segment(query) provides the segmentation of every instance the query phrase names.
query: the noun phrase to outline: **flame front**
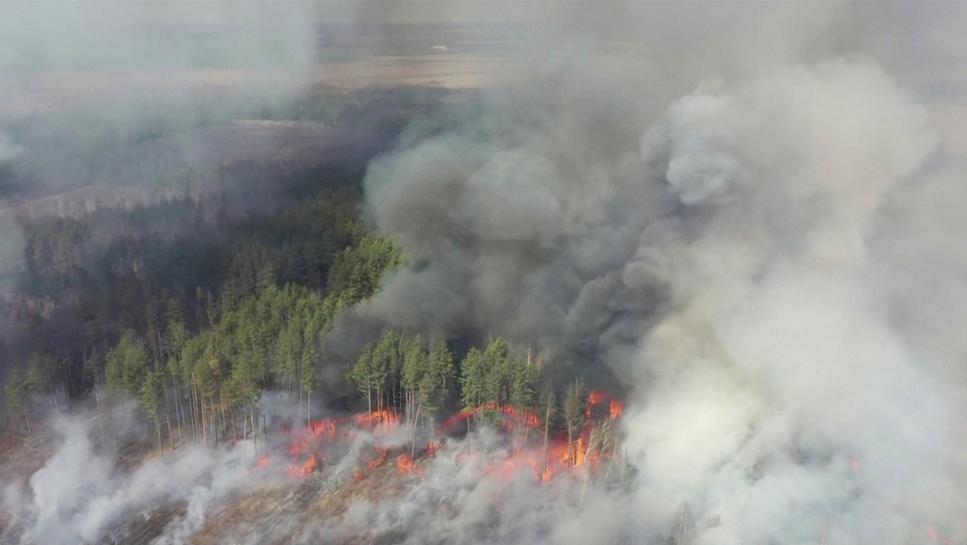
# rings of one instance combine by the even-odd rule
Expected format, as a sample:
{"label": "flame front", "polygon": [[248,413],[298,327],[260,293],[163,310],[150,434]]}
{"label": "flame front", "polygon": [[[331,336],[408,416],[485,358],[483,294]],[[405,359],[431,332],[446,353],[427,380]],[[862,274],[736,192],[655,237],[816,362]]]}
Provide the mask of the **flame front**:
{"label": "flame front", "polygon": [[[549,482],[560,475],[597,471],[602,461],[611,456],[614,451],[606,452],[600,441],[593,440],[594,434],[605,428],[610,429],[605,423],[621,419],[625,404],[601,391],[590,391],[585,412],[585,423],[580,433],[571,441],[557,429],[552,434],[537,411],[509,405],[486,404],[462,410],[448,418],[438,429],[436,435],[421,448],[382,447],[380,438],[399,429],[401,417],[393,410],[380,410],[355,414],[347,417],[312,420],[305,429],[289,432],[291,439],[287,452],[292,460],[287,473],[298,478],[305,478],[316,472],[325,457],[326,449],[345,441],[360,432],[370,433],[375,439],[375,455],[354,473],[354,480],[359,481],[386,465],[391,456],[395,454],[394,465],[398,474],[408,476],[423,476],[421,461],[432,457],[443,448],[448,436],[463,429],[462,425],[485,415],[497,415],[499,428],[508,438],[510,450],[504,458],[484,465],[485,473],[500,479],[512,479],[522,472],[529,474],[539,483]],[[482,457],[468,451],[457,460],[461,463],[470,463]],[[263,455],[258,467],[268,467],[268,457]],[[605,414],[602,407],[608,407]]]}

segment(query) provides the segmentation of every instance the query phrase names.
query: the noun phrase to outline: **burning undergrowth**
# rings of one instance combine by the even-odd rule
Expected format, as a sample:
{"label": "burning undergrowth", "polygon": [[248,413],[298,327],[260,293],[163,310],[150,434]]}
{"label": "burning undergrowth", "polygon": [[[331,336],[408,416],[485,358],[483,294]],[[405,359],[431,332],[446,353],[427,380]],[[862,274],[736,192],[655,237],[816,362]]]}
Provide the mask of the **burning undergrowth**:
{"label": "burning undergrowth", "polygon": [[[151,454],[123,469],[116,452],[104,451],[89,420],[65,419],[54,424],[61,443],[44,464],[28,480],[9,484],[4,493],[4,522],[0,543],[91,543],[139,545],[170,545],[186,543],[244,543],[343,542],[348,543],[395,542],[424,535],[415,513],[429,507],[449,514],[461,524],[440,534],[442,542],[458,541],[470,535],[485,536],[501,515],[499,505],[520,492],[551,500],[567,489],[572,501],[580,503],[585,496],[629,486],[628,469],[622,458],[619,425],[623,404],[601,392],[589,392],[580,430],[571,438],[529,409],[489,405],[459,411],[434,429],[415,429],[402,423],[399,415],[389,409],[313,420],[307,425],[286,426],[271,433],[263,446],[244,440],[215,450],[190,445],[172,452]],[[464,501],[483,502],[482,511],[469,517]],[[458,482],[468,498],[462,501],[449,487]],[[536,536],[551,529],[539,526],[527,529],[525,535]]]}
{"label": "burning undergrowth", "polygon": [[[291,442],[285,452],[290,462],[286,471],[291,476],[304,478],[331,467],[335,469],[333,477],[345,476],[345,467],[342,463],[350,454],[361,461],[353,473],[353,480],[362,481],[372,471],[385,467],[395,467],[399,475],[423,477],[425,464],[439,453],[454,450],[453,443],[460,443],[458,461],[468,464],[482,464],[483,473],[510,480],[516,478],[518,473],[530,473],[536,482],[547,482],[562,474],[597,474],[607,464],[609,474],[611,467],[620,457],[620,440],[617,426],[624,410],[624,403],[599,391],[590,391],[580,427],[570,436],[544,419],[533,409],[523,409],[510,405],[487,404],[462,410],[447,419],[429,435],[401,424],[401,417],[395,411],[387,410],[359,413],[352,416],[312,420],[306,427],[284,431]],[[482,424],[498,432],[501,455],[494,459],[492,449],[498,443],[486,442],[482,450],[473,448],[473,434]],[[256,463],[259,468],[272,468],[280,454],[263,454]]]}

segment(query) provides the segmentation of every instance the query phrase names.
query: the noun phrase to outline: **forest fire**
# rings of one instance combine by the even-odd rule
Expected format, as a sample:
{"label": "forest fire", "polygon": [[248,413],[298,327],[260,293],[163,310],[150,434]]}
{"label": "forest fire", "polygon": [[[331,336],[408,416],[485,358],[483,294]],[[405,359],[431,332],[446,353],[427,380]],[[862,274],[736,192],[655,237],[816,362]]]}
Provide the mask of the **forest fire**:
{"label": "forest fire", "polygon": [[[510,480],[523,471],[531,474],[537,483],[547,482],[562,474],[598,471],[601,461],[612,459],[617,451],[614,424],[623,415],[624,403],[603,392],[591,390],[587,395],[579,431],[571,436],[541,417],[536,410],[490,403],[462,410],[445,420],[437,429],[435,435],[420,448],[395,447],[409,452],[398,452],[393,463],[399,475],[422,476],[421,461],[434,457],[446,445],[447,437],[480,421],[492,425],[510,440],[510,452],[504,459],[485,466],[485,473],[501,479]],[[375,439],[375,456],[353,474],[354,481],[358,481],[387,464],[395,449],[384,445],[379,439],[400,428],[400,414],[390,410],[377,410],[344,417],[313,420],[304,431],[292,431],[288,454],[292,458],[287,472],[298,479],[312,475],[326,458],[326,449],[361,432],[370,433]],[[468,452],[462,459],[464,463],[482,459],[480,455]],[[259,462],[260,468],[269,465],[265,456]]]}
{"label": "forest fire", "polygon": [[399,473],[403,475],[422,475],[422,469],[416,465],[413,457],[407,453],[402,453],[396,460],[396,466]]}
{"label": "forest fire", "polygon": [[536,411],[531,409],[521,409],[509,404],[499,406],[493,402],[462,410],[447,419],[440,427],[440,431],[444,433],[452,433],[457,431],[457,426],[473,419],[479,418],[485,414],[498,414],[503,415],[501,426],[504,431],[509,431],[518,424],[537,429],[543,426],[542,420]]}
{"label": "forest fire", "polygon": [[393,432],[399,427],[400,421],[399,415],[393,411],[384,409],[365,413],[359,413],[353,416],[352,420],[358,427],[366,429],[376,434]]}
{"label": "forest fire", "polygon": [[306,477],[315,472],[318,466],[318,459],[314,454],[310,454],[305,463],[300,466],[294,465],[290,466],[289,471],[290,475],[301,478]]}
{"label": "forest fire", "polygon": [[369,473],[385,464],[389,456],[389,450],[380,448],[378,456],[367,463],[364,469],[357,470],[354,474],[354,481],[360,481]]}
{"label": "forest fire", "polygon": [[623,414],[624,410],[624,403],[618,400],[610,400],[610,410],[609,412],[611,420],[616,420],[620,418]]}

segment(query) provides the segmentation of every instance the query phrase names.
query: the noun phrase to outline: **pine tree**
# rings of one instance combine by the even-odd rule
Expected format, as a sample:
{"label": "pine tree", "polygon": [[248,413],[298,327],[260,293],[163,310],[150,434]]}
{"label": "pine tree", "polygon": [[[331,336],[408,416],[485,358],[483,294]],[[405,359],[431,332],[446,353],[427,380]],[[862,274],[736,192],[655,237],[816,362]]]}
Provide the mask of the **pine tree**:
{"label": "pine tree", "polygon": [[403,362],[400,380],[404,391],[407,420],[408,424],[415,425],[422,410],[419,395],[419,389],[425,369],[428,356],[424,347],[424,342],[422,336],[418,335],[405,339],[403,343]]}
{"label": "pine tree", "polygon": [[568,436],[568,445],[569,459],[572,464],[576,461],[574,440],[579,437],[585,422],[585,409],[587,404],[585,388],[583,382],[579,378],[568,386],[566,393],[564,407],[564,414]]}
{"label": "pine tree", "polygon": [[134,331],[128,330],[122,337],[117,345],[108,355],[106,359],[106,374],[108,386],[114,389],[123,390],[133,396],[139,395],[148,370],[147,355],[143,346],[136,337]]}
{"label": "pine tree", "polygon": [[512,367],[512,377],[510,397],[510,402],[519,409],[524,410],[531,409],[535,405],[536,397],[535,387],[538,376],[538,371],[537,367],[521,360],[513,360]]}
{"label": "pine tree", "polygon": [[372,386],[376,393],[377,409],[381,410],[387,405],[388,397],[387,393],[392,391],[399,382],[398,378],[402,365],[402,360],[400,348],[401,340],[399,333],[391,329],[386,329],[374,348],[370,364],[370,378]]}
{"label": "pine tree", "polygon": [[159,370],[155,370],[147,373],[142,387],[140,396],[142,405],[154,423],[157,437],[158,447],[160,449],[162,445],[161,428],[161,407],[163,399],[163,371]]}
{"label": "pine tree", "polygon": [[281,330],[277,338],[274,359],[277,379],[292,393],[296,387],[295,380],[298,367],[302,359],[302,340],[299,334],[300,322],[296,318]]}
{"label": "pine tree", "polygon": [[444,406],[449,393],[449,389],[454,383],[455,372],[453,366],[453,357],[444,339],[438,338],[432,345],[428,357],[427,368],[420,383],[421,396],[428,412],[432,413]]}
{"label": "pine tree", "polygon": [[486,398],[485,382],[487,374],[484,365],[483,354],[476,348],[471,348],[466,355],[461,365],[462,404],[465,408],[470,409],[478,406],[484,403]]}
{"label": "pine tree", "polygon": [[[543,438],[542,465],[546,463],[549,439],[549,432],[551,421],[557,409],[554,388],[550,382],[546,382],[540,394],[540,403],[543,408],[544,431]],[[542,475],[546,467],[541,467]]]}
{"label": "pine tree", "polygon": [[165,353],[169,358],[173,355],[179,353],[188,339],[188,332],[180,300],[173,297],[167,301],[165,315],[165,335],[166,339]]}
{"label": "pine tree", "polygon": [[309,343],[306,347],[303,353],[301,385],[302,390],[306,393],[307,403],[307,426],[311,426],[311,396],[317,387],[317,372],[316,368],[317,350],[314,343]]}
{"label": "pine tree", "polygon": [[499,408],[507,399],[510,379],[508,375],[510,354],[508,345],[502,338],[498,337],[489,344],[483,354],[483,363],[486,373],[484,381],[484,392],[485,402],[494,404]]}
{"label": "pine tree", "polygon": [[366,394],[368,411],[372,413],[372,394],[374,386],[374,375],[372,362],[374,348],[372,344],[368,344],[363,349],[351,369],[349,377],[351,382],[355,384],[358,391],[362,394]]}
{"label": "pine tree", "polygon": [[4,387],[4,391],[8,410],[11,414],[22,414],[24,419],[26,429],[32,442],[32,433],[26,400],[31,392],[29,380],[21,373],[19,369],[13,368]]}

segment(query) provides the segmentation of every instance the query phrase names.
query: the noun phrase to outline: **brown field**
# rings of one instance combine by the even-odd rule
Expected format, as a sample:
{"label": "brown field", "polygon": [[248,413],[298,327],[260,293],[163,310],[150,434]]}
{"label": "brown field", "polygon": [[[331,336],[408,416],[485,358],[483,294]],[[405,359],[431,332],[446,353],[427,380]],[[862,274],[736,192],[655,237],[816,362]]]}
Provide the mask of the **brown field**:
{"label": "brown field", "polygon": [[20,81],[14,91],[0,89],[0,118],[50,111],[65,106],[94,102],[113,97],[121,99],[130,96],[176,97],[186,95],[216,95],[234,91],[283,93],[313,86],[324,86],[348,92],[366,87],[439,86],[454,89],[467,89],[489,86],[499,83],[508,73],[510,64],[505,58],[472,54],[448,54],[419,56],[376,56],[366,59],[318,64],[308,73],[296,74],[279,71],[229,68],[210,69],[50,71],[33,75],[29,79]]}

